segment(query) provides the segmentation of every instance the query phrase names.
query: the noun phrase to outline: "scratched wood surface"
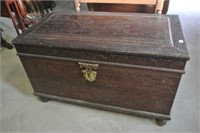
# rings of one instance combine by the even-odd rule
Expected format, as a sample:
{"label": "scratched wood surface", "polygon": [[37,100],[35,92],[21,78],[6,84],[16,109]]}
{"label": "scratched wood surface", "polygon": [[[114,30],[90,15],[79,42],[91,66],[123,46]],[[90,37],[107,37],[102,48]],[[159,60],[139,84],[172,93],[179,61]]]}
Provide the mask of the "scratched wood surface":
{"label": "scratched wood surface", "polygon": [[[170,118],[170,113],[173,103],[187,60],[189,59],[180,23],[178,16],[146,15],[115,13],[79,13],[71,12],[69,13],[53,13],[48,15],[36,25],[29,29],[13,41],[24,68],[29,78],[36,95],[52,99],[63,100],[66,98],[72,99],[73,103],[77,103],[94,107],[122,112],[131,112],[137,115],[157,118],[167,120]],[[92,82],[87,81],[84,76],[80,67],[79,62],[93,64],[98,64],[97,75],[96,80]],[[80,102],[81,100],[89,103]]]}
{"label": "scratched wood surface", "polygon": [[77,62],[69,61],[50,60],[46,59],[30,58],[22,57],[22,62],[24,65],[29,78],[31,82],[35,92],[38,92],[46,94],[75,99],[104,104],[127,108],[152,112],[169,115],[171,108],[177,89],[182,73],[172,73],[160,71],[137,68],[133,69],[133,68],[100,64],[97,73],[97,77],[96,81],[92,82],[86,81]]}
{"label": "scratched wood surface", "polygon": [[18,38],[14,40],[15,44],[18,45],[25,43],[27,46],[28,44],[32,45],[34,44],[49,47],[49,46],[53,47],[72,48],[96,51],[121,53],[136,54],[138,55],[141,54],[149,56],[160,56],[174,58],[182,58],[183,60],[187,60],[188,56],[182,31],[180,23],[178,16],[174,15],[158,15],[126,13],[87,13],[89,12],[79,13],[72,12],[70,13],[54,13],[50,14],[45,18],[37,25],[29,29],[26,33],[22,35]]}

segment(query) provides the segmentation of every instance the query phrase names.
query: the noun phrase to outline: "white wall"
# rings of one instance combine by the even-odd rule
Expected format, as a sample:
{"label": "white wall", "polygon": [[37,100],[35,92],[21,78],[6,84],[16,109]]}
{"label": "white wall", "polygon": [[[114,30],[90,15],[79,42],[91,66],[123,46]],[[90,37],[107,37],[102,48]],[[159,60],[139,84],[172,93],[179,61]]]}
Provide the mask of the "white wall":
{"label": "white wall", "polygon": [[170,0],[169,11],[168,13],[170,14],[173,13],[200,13],[200,0]]}

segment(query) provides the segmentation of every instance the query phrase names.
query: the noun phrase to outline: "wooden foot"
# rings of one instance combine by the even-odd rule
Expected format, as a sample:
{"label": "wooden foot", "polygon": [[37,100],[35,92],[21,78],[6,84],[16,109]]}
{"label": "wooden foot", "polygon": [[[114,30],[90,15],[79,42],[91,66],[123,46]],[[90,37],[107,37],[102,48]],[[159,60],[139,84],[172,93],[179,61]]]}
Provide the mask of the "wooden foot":
{"label": "wooden foot", "polygon": [[167,124],[167,120],[156,119],[156,123],[160,126],[163,126]]}
{"label": "wooden foot", "polygon": [[13,45],[9,43],[5,40],[3,39],[5,38],[1,37],[1,46],[4,47],[8,48],[9,49],[13,49]]}
{"label": "wooden foot", "polygon": [[48,98],[40,97],[39,96],[39,100],[43,102],[48,102],[50,100]]}

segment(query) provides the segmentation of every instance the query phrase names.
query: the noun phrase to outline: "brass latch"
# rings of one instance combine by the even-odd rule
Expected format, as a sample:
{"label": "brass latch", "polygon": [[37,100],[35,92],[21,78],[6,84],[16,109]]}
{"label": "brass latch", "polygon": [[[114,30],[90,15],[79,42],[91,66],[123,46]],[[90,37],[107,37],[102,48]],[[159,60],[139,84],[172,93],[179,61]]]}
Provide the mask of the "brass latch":
{"label": "brass latch", "polygon": [[86,80],[90,82],[97,80],[96,79],[98,66],[100,65],[96,64],[92,64],[79,62],[77,63],[79,64],[81,69],[82,69],[82,72]]}

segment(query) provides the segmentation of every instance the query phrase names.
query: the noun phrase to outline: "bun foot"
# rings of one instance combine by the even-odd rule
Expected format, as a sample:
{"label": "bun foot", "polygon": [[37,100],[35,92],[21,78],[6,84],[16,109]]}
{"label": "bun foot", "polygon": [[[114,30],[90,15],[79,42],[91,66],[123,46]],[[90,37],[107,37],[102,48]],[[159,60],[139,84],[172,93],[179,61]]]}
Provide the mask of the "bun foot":
{"label": "bun foot", "polygon": [[167,124],[167,120],[156,119],[156,123],[160,126],[163,126]]}
{"label": "bun foot", "polygon": [[48,102],[50,100],[48,98],[40,97],[39,96],[39,100],[43,102]]}

